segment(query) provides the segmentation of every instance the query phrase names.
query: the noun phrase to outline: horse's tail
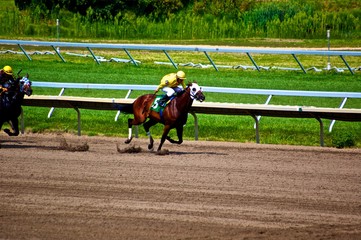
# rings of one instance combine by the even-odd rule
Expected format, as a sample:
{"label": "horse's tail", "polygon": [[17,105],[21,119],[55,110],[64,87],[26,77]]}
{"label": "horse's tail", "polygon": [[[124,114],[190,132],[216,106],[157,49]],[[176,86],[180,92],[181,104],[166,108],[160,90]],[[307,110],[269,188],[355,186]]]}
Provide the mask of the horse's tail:
{"label": "horse's tail", "polygon": [[133,112],[133,104],[124,104],[114,103],[113,107],[115,107],[113,108],[122,112],[132,114]]}

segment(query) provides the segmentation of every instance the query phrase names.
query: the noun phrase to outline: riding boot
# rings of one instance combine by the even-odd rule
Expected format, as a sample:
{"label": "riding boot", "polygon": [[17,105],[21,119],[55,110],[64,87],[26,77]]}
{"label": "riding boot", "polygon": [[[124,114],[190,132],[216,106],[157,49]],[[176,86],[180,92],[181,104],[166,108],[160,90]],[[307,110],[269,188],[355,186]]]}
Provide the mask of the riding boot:
{"label": "riding boot", "polygon": [[159,100],[158,104],[161,106],[165,107],[166,105],[166,104],[170,98],[171,97],[169,97],[166,95],[165,94],[163,98]]}

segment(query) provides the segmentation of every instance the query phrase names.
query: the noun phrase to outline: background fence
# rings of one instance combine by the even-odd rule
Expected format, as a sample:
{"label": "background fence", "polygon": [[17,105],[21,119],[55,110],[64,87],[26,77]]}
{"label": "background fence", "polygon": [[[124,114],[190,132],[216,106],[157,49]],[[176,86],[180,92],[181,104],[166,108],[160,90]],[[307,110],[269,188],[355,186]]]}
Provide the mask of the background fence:
{"label": "background fence", "polygon": [[[300,70],[306,73],[310,70],[320,70],[315,67],[305,68],[297,56],[302,55],[337,56],[341,58],[346,67],[353,75],[355,71],[361,70],[361,66],[351,67],[345,57],[349,56],[356,57],[361,57],[361,51],[352,51],[308,50],[284,49],[271,49],[273,48],[256,49],[236,47],[220,47],[190,46],[168,45],[129,44],[114,44],[92,43],[55,42],[37,41],[32,41],[10,40],[0,39],[0,44],[7,45],[17,45],[29,60],[33,60],[27,51],[26,52],[25,46],[35,46],[48,47],[53,49],[55,54],[64,62],[67,62],[58,48],[80,48],[87,49],[96,62],[99,64],[104,60],[100,57],[95,55],[93,49],[115,49],[124,51],[134,65],[138,65],[141,61],[134,59],[129,50],[150,51],[156,51],[163,52],[167,57],[172,65],[177,69],[178,65],[172,58],[169,53],[169,51],[177,51],[202,52],[216,71],[219,71],[219,67],[225,67],[223,66],[219,66],[214,62],[209,53],[235,53],[246,54],[253,66],[253,68],[259,71],[262,69],[267,69],[267,67],[259,66],[252,55],[255,54],[272,54],[291,55],[298,64],[299,68],[286,68],[286,70]],[[344,69],[336,68],[337,71],[342,71]],[[120,59],[114,59],[115,62]]]}

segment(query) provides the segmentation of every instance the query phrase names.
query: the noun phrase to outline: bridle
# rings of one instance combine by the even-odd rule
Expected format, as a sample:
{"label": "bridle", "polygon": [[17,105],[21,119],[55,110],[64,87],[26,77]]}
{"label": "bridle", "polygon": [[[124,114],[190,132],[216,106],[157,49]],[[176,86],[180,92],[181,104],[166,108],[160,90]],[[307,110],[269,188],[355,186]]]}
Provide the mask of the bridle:
{"label": "bridle", "polygon": [[21,78],[19,82],[20,84],[20,92],[24,93],[28,95],[32,94],[31,93],[31,90],[29,93],[29,90],[31,86],[31,81],[26,77],[22,77],[22,80]]}
{"label": "bridle", "polygon": [[[189,86],[190,90],[190,96],[193,101],[195,99],[200,101],[199,97],[197,96],[199,92],[202,92],[201,86],[200,88],[196,83],[196,86],[192,86],[195,84],[193,82],[191,86]],[[196,89],[199,88],[198,90]]]}

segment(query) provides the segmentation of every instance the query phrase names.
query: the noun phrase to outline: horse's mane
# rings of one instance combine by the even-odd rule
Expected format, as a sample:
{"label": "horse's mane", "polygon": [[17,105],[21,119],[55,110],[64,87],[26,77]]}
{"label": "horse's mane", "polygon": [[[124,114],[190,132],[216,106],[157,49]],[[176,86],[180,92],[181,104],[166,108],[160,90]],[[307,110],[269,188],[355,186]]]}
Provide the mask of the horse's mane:
{"label": "horse's mane", "polygon": [[187,87],[193,86],[191,85],[194,83],[198,84],[197,83],[197,81],[192,81],[194,82],[189,82],[187,83]]}
{"label": "horse's mane", "polygon": [[[186,89],[181,90],[183,91],[178,92],[176,96],[178,97],[182,95],[186,92]],[[188,88],[188,87],[187,86],[187,88]]]}
{"label": "horse's mane", "polygon": [[186,92],[186,89],[187,89],[190,87],[191,87],[193,83],[198,83],[195,81],[193,82],[188,82],[185,90],[184,88],[182,91],[177,94],[177,96],[180,96]]}

